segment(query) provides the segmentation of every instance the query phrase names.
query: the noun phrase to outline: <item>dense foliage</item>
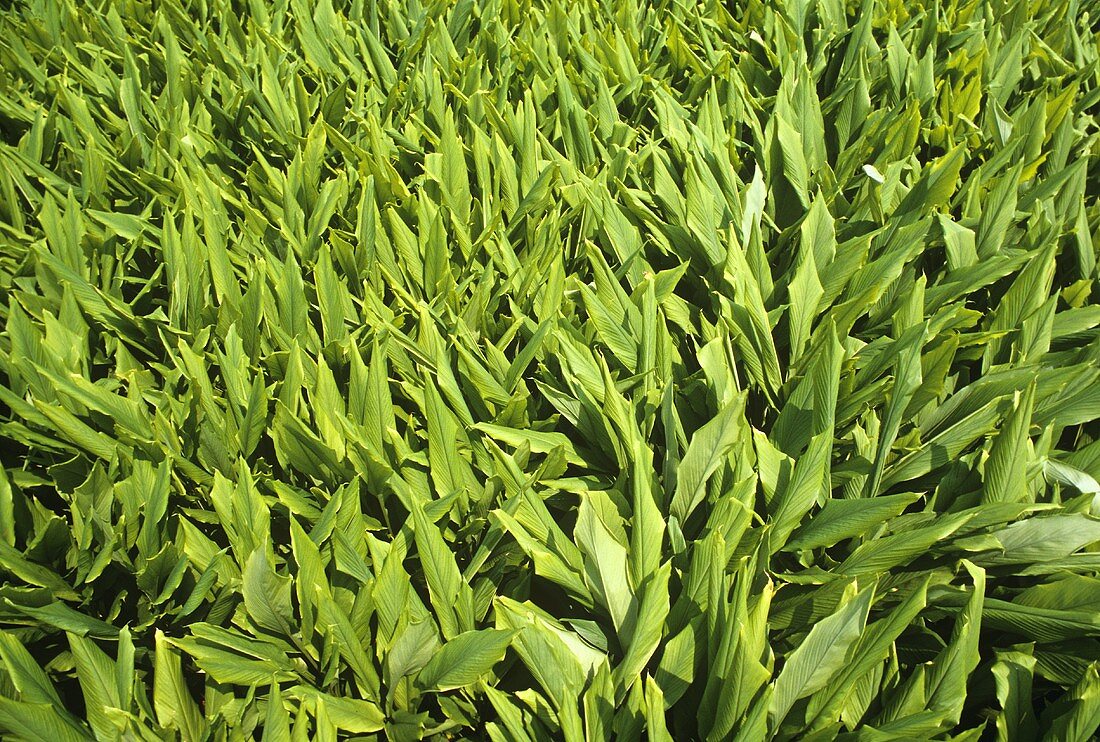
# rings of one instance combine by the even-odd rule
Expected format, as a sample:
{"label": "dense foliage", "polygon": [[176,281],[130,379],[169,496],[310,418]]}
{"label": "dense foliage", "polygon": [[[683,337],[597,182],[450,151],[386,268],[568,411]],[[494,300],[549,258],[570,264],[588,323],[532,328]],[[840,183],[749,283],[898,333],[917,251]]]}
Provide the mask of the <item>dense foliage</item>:
{"label": "dense foliage", "polygon": [[1097,264],[1100,6],[1086,0],[699,0],[15,0],[0,12],[0,729],[8,739],[334,739],[340,737],[538,739],[1088,739],[1100,723],[1100,295]]}

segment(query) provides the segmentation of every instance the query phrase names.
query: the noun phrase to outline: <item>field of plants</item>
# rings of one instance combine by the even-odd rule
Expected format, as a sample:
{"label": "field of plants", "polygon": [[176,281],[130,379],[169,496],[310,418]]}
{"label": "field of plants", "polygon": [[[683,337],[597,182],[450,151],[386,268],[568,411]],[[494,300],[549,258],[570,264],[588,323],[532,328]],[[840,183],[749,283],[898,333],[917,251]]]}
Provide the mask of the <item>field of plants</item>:
{"label": "field of plants", "polygon": [[0,734],[10,740],[698,740],[1090,740],[1100,723],[1100,3],[1078,0],[10,0],[0,10]]}

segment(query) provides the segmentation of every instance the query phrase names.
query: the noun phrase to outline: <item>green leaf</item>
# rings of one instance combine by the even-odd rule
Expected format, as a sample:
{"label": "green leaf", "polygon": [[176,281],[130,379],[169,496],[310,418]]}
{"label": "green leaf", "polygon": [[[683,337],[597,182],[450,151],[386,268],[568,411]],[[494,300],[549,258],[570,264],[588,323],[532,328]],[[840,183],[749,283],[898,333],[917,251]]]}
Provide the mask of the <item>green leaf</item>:
{"label": "green leaf", "polygon": [[57,692],[49,678],[20,641],[13,635],[7,632],[0,632],[0,657],[15,689],[19,694],[22,701],[33,704],[49,704],[61,709],[63,705]]}
{"label": "green leaf", "polygon": [[998,651],[996,660],[991,669],[996,685],[996,696],[1002,710],[996,719],[997,739],[1005,741],[1038,736],[1037,722],[1032,705],[1032,685],[1036,661],[1032,653],[1028,651]]}
{"label": "green leaf", "polygon": [[788,656],[782,670],[774,682],[768,713],[769,726],[775,730],[783,722],[795,701],[813,694],[829,684],[849,659],[849,653],[863,631],[875,590],[874,584],[847,598],[835,612],[813,626],[805,638]]}
{"label": "green leaf", "polygon": [[469,686],[486,674],[501,660],[514,635],[512,631],[488,629],[459,634],[439,648],[421,671],[417,683],[427,690],[444,691]]}
{"label": "green leaf", "polygon": [[112,709],[123,710],[115,678],[115,665],[105,653],[89,640],[73,634],[68,634],[69,644],[75,661],[77,673],[87,712],[88,722],[98,737],[107,737],[118,732],[108,712]]}
{"label": "green leaf", "polygon": [[1040,727],[1047,730],[1042,740],[1083,740],[1091,738],[1100,726],[1100,670],[1094,661],[1076,685],[1044,713],[1040,721]]}
{"label": "green leaf", "polygon": [[1028,519],[996,531],[991,534],[1001,545],[1001,550],[978,558],[978,563],[985,565],[1020,564],[1040,563],[1065,557],[1090,544],[1100,541],[1100,520],[1081,514],[1056,514]]}
{"label": "green leaf", "polygon": [[615,627],[620,636],[626,636],[635,620],[637,608],[633,590],[628,577],[628,550],[602,521],[601,516],[592,502],[592,494],[582,498],[577,517],[577,523],[574,534],[577,544],[585,556],[585,578],[591,592],[608,609]]}
{"label": "green leaf", "polygon": [[163,727],[177,730],[183,738],[200,739],[205,733],[206,726],[202,714],[187,688],[179,655],[161,632],[156,632],[155,667],[153,701],[158,724]]}
{"label": "green leaf", "polygon": [[250,618],[262,628],[289,636],[294,635],[294,615],[291,599],[291,578],[278,575],[263,548],[258,548],[250,555],[242,574],[242,593],[246,610]]}
{"label": "green leaf", "polygon": [[826,502],[821,511],[808,520],[782,548],[786,551],[827,547],[872,531],[879,525],[887,522],[920,498],[919,492],[894,495],[844,500],[833,499]]}
{"label": "green leaf", "polygon": [[694,433],[686,451],[677,468],[675,491],[672,496],[670,511],[683,523],[705,497],[707,482],[725,461],[727,455],[739,439],[744,427],[743,409],[744,397],[736,404],[727,405],[720,410],[717,415]]}
{"label": "green leaf", "polygon": [[1028,437],[1034,400],[1034,386],[1029,386],[1027,390],[1017,398],[1015,407],[995,439],[986,465],[984,487],[982,496],[983,502],[1018,502],[1031,500],[1027,485],[1027,471],[1029,462]]}
{"label": "green leaf", "polygon": [[262,742],[288,742],[292,740],[289,714],[284,705],[278,684],[272,684],[267,699],[267,708],[263,728]]}
{"label": "green leaf", "polygon": [[641,586],[641,599],[638,611],[638,617],[630,637],[626,653],[621,662],[614,669],[614,682],[616,689],[616,697],[620,700],[639,678],[639,674],[648,663],[659,645],[669,611],[669,601],[668,586],[671,573],[671,562],[666,562]]}
{"label": "green leaf", "polygon": [[12,739],[49,740],[60,742],[84,742],[95,739],[92,735],[60,713],[54,706],[46,704],[23,703],[0,697],[0,728],[6,731]]}

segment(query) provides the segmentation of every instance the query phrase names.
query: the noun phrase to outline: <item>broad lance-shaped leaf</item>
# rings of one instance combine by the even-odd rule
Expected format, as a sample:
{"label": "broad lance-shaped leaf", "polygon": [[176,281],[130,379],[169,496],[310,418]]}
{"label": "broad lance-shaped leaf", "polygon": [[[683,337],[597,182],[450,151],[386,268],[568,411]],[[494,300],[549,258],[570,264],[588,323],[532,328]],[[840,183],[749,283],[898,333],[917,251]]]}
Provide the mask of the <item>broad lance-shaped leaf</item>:
{"label": "broad lance-shaped leaf", "polygon": [[676,486],[672,498],[670,511],[682,524],[706,495],[706,483],[724,462],[727,455],[737,441],[745,425],[743,414],[745,396],[740,396],[737,403],[725,406],[709,421],[694,433],[686,451],[676,471]]}
{"label": "broad lance-shaped leaf", "polygon": [[1001,710],[996,719],[997,738],[999,742],[1009,742],[1020,739],[1032,739],[1038,736],[1038,728],[1032,704],[1032,682],[1037,660],[1030,651],[998,651],[996,660],[991,669],[996,685],[996,694]]}
{"label": "broad lance-shaped leaf", "polygon": [[95,738],[83,728],[77,725],[68,717],[60,712],[52,705],[24,703],[0,696],[0,730],[6,731],[13,738],[48,740],[55,742],[89,742]]}
{"label": "broad lance-shaped leaf", "polygon": [[331,258],[331,250],[327,244],[322,244],[319,252],[314,274],[323,329],[326,343],[339,342],[348,336],[345,324],[347,317],[346,309],[350,303],[347,289],[337,274]]}
{"label": "broad lance-shaped leaf", "polygon": [[809,191],[808,186],[809,172],[802,143],[802,134],[780,115],[773,120],[777,123],[774,135],[780,149],[783,173],[799,201],[805,206],[809,204]]}
{"label": "broad lance-shaped leaf", "polygon": [[100,385],[96,384],[77,374],[70,374],[65,379],[50,373],[45,369],[40,368],[39,372],[49,379],[60,393],[114,419],[119,426],[130,434],[143,439],[152,438],[152,431],[147,420],[145,411],[140,403],[109,392]]}
{"label": "broad lance-shaped leaf", "polygon": [[317,623],[331,645],[335,646],[339,654],[351,669],[356,679],[360,697],[374,700],[378,699],[380,683],[376,668],[351,620],[338,601],[324,598],[324,589],[317,586],[315,597],[323,599],[318,601]]}
{"label": "broad lance-shaped leaf", "polygon": [[1075,513],[1064,513],[1030,518],[1010,525],[991,534],[1002,546],[1001,551],[975,556],[973,560],[984,566],[1040,563],[1065,557],[1090,544],[1100,541],[1100,520],[1083,514]]}
{"label": "broad lance-shaped leaf", "polygon": [[[733,290],[736,302],[722,302],[727,316],[738,331],[735,340],[745,356],[748,370],[770,399],[774,398],[783,380],[770,322],[759,283],[756,279],[741,246],[733,242],[728,249],[724,280]],[[729,239],[733,239],[730,232]]]}
{"label": "broad lance-shaped leaf", "polygon": [[960,144],[923,169],[920,178],[897,207],[896,213],[905,218],[896,222],[900,226],[947,202],[956,187],[960,172],[966,160],[966,149]]}
{"label": "broad lance-shaped leaf", "polygon": [[895,641],[909,626],[926,604],[929,576],[925,576],[901,603],[887,616],[866,626],[851,651],[850,658],[836,674],[831,682],[809,699],[806,716],[808,722],[807,731],[811,732],[827,728],[839,719],[845,702],[855,690],[859,680],[886,659]]}
{"label": "broad lance-shaped leaf", "polygon": [[576,542],[585,555],[585,578],[593,594],[599,598],[609,612],[617,632],[622,637],[627,635],[636,615],[634,591],[628,577],[628,550],[616,538],[602,521],[599,514],[588,497],[582,497],[577,516],[577,522],[574,532]]}
{"label": "broad lance-shaped leaf", "polygon": [[1048,479],[1066,485],[1073,487],[1083,494],[1091,494],[1095,496],[1090,511],[1094,515],[1100,514],[1100,483],[1092,475],[1064,462],[1046,458],[1043,463],[1043,472]]}
{"label": "broad lance-shaped leaf", "polygon": [[8,607],[34,619],[43,625],[82,636],[113,639],[118,636],[118,629],[110,624],[76,610],[61,602],[57,601],[39,607],[17,604],[7,600]]}
{"label": "broad lance-shaped leaf", "polygon": [[776,495],[774,515],[771,520],[770,548],[773,553],[784,545],[793,531],[817,501],[827,495],[829,482],[829,461],[833,439],[831,431],[813,436],[805,454],[796,461],[789,480]]}
{"label": "broad lance-shaped leaf", "polygon": [[671,562],[665,562],[642,587],[642,597],[637,620],[630,638],[626,653],[621,662],[614,668],[613,676],[617,699],[621,700],[639,679],[639,675],[659,646],[669,609],[668,584],[671,572]]}
{"label": "broad lance-shaped leaf", "polygon": [[786,400],[769,436],[778,448],[789,456],[796,457],[804,450],[813,436],[834,431],[842,365],[845,358],[845,350],[837,340],[834,326],[830,323],[818,333],[824,339],[812,350],[807,373],[798,383],[793,392]]}
{"label": "broad lance-shaped leaf", "polygon": [[0,566],[29,584],[49,589],[56,597],[64,599],[76,599],[76,595],[68,583],[56,573],[47,567],[27,559],[21,552],[4,541],[0,541]]}
{"label": "broad lance-shaped leaf", "polygon": [[398,681],[403,677],[421,670],[432,658],[440,645],[438,637],[438,630],[432,620],[424,619],[410,622],[396,638],[386,657],[386,681],[391,693],[396,689]]}
{"label": "broad lance-shaped leaf", "polygon": [[200,739],[205,734],[206,726],[202,713],[190,694],[182,670],[180,655],[158,629],[155,639],[155,670],[153,686],[153,703],[159,725],[164,728],[178,730],[183,739]]}
{"label": "broad lance-shaped leaf", "polygon": [[469,686],[490,671],[495,664],[501,660],[516,631],[488,629],[462,633],[445,643],[422,669],[417,679],[418,684],[428,690],[443,691]]}
{"label": "broad lance-shaped leaf", "polygon": [[695,679],[696,639],[696,626],[688,625],[677,634],[665,642],[662,651],[660,662],[656,670],[655,679],[662,687],[662,693],[669,704],[675,704],[684,694]]}
{"label": "broad lance-shaped leaf", "polygon": [[1100,579],[1084,575],[1068,575],[1027,588],[1013,598],[1014,604],[1040,607],[1068,611],[1079,610],[1100,614]]}
{"label": "broad lance-shaped leaf", "polygon": [[531,714],[522,710],[521,702],[511,694],[505,693],[487,685],[485,689],[485,694],[497,716],[496,720],[487,725],[487,732],[493,736],[501,736],[505,739],[521,740],[525,742],[535,739],[530,729],[533,723]]}
{"label": "broad lance-shaped leaf", "polygon": [[429,378],[423,393],[425,414],[427,423],[429,467],[432,480],[435,485],[438,497],[444,497],[451,494],[465,485],[469,471],[469,465],[461,456],[456,445],[460,438],[458,422],[454,414],[445,404],[437,389],[435,380]]}
{"label": "broad lance-shaped leaf", "polygon": [[521,603],[502,595],[494,601],[494,614],[498,628],[518,631],[513,640],[514,648],[546,694],[557,706],[574,702],[590,676],[606,659],[606,655],[585,642],[582,638],[530,603]]}
{"label": "broad lance-shaped leaf", "polygon": [[528,445],[533,453],[547,454],[559,448],[563,451],[568,463],[582,465],[586,463],[575,450],[574,445],[569,437],[561,433],[509,428],[489,423],[476,423],[474,428],[503,443],[516,448],[524,444]]}
{"label": "broad lance-shaped leaf", "polygon": [[261,377],[257,376],[253,381],[238,431],[238,439],[240,455],[246,458],[252,455],[260,441],[268,422],[268,405],[267,390]]}
{"label": "broad lance-shaped leaf", "polygon": [[983,206],[981,217],[978,224],[976,249],[979,260],[987,258],[1000,250],[1009,227],[1015,215],[1020,177],[1023,168],[1022,163],[1002,175],[994,189],[989,193]]}
{"label": "broad lance-shaped leaf", "polygon": [[77,674],[84,699],[88,722],[98,737],[108,737],[118,732],[110,714],[111,710],[128,711],[122,707],[118,686],[115,679],[116,670],[114,662],[90,640],[68,633],[69,644],[76,666]]}
{"label": "broad lance-shaped leaf", "polygon": [[953,425],[923,442],[921,447],[901,457],[886,469],[879,490],[888,490],[895,485],[927,474],[945,462],[954,460],[976,441],[996,428],[1003,416],[999,408],[999,400],[993,400],[963,418]]}
{"label": "broad lance-shaped leaf", "polygon": [[637,372],[641,317],[637,309],[629,300],[617,281],[610,277],[610,271],[600,254],[590,251],[591,259],[596,277],[596,291],[582,285],[580,290],[591,325],[600,339],[630,373]]}
{"label": "broad lance-shaped leaf", "polygon": [[533,562],[535,573],[563,587],[576,599],[587,605],[594,605],[593,598],[582,574],[583,567],[578,563],[575,568],[566,561],[561,554],[550,550],[546,541],[541,541],[532,536],[518,521],[501,509],[491,512],[491,517],[498,521],[503,529],[514,538],[519,546]]}
{"label": "broad lance-shaped leaf", "polygon": [[631,481],[632,509],[629,557],[630,561],[630,572],[635,586],[640,585],[660,570],[667,525],[657,504],[656,484],[653,476],[654,466],[652,449],[636,441],[632,444]]}
{"label": "broad lance-shaped leaf", "polygon": [[901,513],[906,507],[920,499],[920,493],[905,493],[896,495],[854,499],[829,499],[819,512],[810,518],[783,547],[784,552],[833,546],[866,533]]}
{"label": "broad lance-shaped leaf", "polygon": [[510,393],[515,390],[517,385],[530,364],[535,358],[547,337],[553,333],[555,322],[548,320],[544,319],[521,350],[517,352],[508,367],[503,380],[505,391]]}
{"label": "broad lance-shaped leaf", "polygon": [[[754,729],[765,721],[761,701],[772,690],[768,682],[772,675],[769,660],[767,620],[775,590],[770,581],[755,589],[750,583],[751,575],[756,574],[755,563],[758,557],[751,560],[744,557],[734,582],[734,598],[727,603],[722,588],[712,582],[710,591],[711,617],[711,644],[717,646],[717,652],[711,666],[699,713],[701,729],[706,728],[708,737],[723,738],[731,736],[737,727]],[[745,726],[741,726],[741,718],[747,715]]]}
{"label": "broad lance-shaped leaf", "polygon": [[797,361],[801,355],[810,335],[812,322],[816,319],[818,304],[824,292],[820,279],[812,247],[804,246],[801,252],[801,258],[789,287],[790,309],[789,317],[790,339],[790,353],[792,362]]}
{"label": "broad lance-shaped leaf", "polygon": [[295,633],[293,608],[291,602],[292,580],[288,577],[278,575],[274,567],[270,562],[265,547],[256,549],[249,558],[242,574],[242,593],[246,609],[250,617],[259,627],[291,637]]}
{"label": "broad lance-shaped leaf", "polygon": [[[0,630],[0,659],[19,697],[18,701],[0,697],[0,730],[12,735],[29,735],[37,733],[39,739],[55,741],[88,740],[93,738],[75,717],[67,711],[49,678],[23,645],[15,636]],[[85,693],[94,693],[99,689],[85,687],[86,675],[81,678],[81,686]],[[110,732],[94,726],[97,732],[101,734]],[[102,721],[101,715],[96,721]]]}
{"label": "broad lance-shaped leaf", "polygon": [[1047,643],[1071,641],[1093,636],[1100,630],[1100,614],[1090,606],[1084,610],[1059,607],[1039,607],[991,598],[986,601],[983,623],[987,628],[1025,639]]}
{"label": "broad lance-shaped leaf", "polygon": [[600,738],[611,736],[614,722],[614,688],[609,664],[605,662],[597,667],[581,701],[581,705],[584,717],[584,725],[588,734]]}
{"label": "broad lance-shaped leaf", "polygon": [[982,502],[1021,502],[1030,500],[1026,475],[1029,462],[1028,438],[1036,386],[1032,384],[1021,395],[1017,395],[1015,407],[994,440],[985,469]]}
{"label": "broad lance-shaped leaf", "polygon": [[290,681],[296,678],[296,667],[286,654],[273,645],[265,645],[269,654],[256,659],[236,651],[250,645],[240,634],[233,638],[222,637],[227,643],[204,641],[192,636],[170,641],[189,655],[197,667],[219,683],[251,685],[269,682],[274,678],[280,681]]}
{"label": "broad lance-shaped leaf", "polygon": [[898,348],[896,353],[894,383],[877,445],[871,474],[867,481],[866,491],[867,497],[873,497],[879,494],[885,463],[903,422],[904,414],[913,395],[921,383],[922,376],[920,352],[927,335],[927,325],[908,329],[897,342]]}
{"label": "broad lance-shaped leaf", "polygon": [[827,267],[833,260],[836,254],[837,242],[836,237],[835,222],[829,210],[826,197],[819,193],[813,199],[810,209],[799,227],[800,241],[800,250],[811,252],[814,258],[814,266],[818,273]]}
{"label": "broad lance-shaped leaf", "polygon": [[[937,739],[1091,739],[1100,721],[1100,442],[1100,395],[1095,3],[1015,3],[1007,14],[921,1],[899,20],[896,4],[764,0],[732,18],[716,3],[405,2],[154,3],[136,24],[120,2],[6,2],[0,20],[4,137],[0,155],[0,738],[335,740],[355,736],[592,740]],[[963,558],[988,570],[984,598],[966,573]]]}
{"label": "broad lance-shaped leaf", "polygon": [[847,661],[849,652],[863,631],[875,589],[874,584],[849,597],[836,612],[815,624],[806,637],[789,655],[774,685],[768,712],[769,726],[773,729],[779,728],[793,704],[825,687]]}
{"label": "broad lance-shaped leaf", "polygon": [[965,512],[953,515],[942,515],[924,526],[900,531],[884,537],[868,539],[858,546],[847,559],[834,569],[838,573],[846,575],[874,574],[884,572],[924,556],[931,547],[942,542],[967,524],[977,514]]}
{"label": "broad lance-shaped leaf", "polygon": [[647,739],[653,742],[672,742],[673,739],[667,727],[666,718],[665,699],[660,687],[652,677],[647,675],[645,681]]}
{"label": "broad lance-shaped leaf", "polygon": [[0,631],[0,659],[15,689],[23,700],[30,703],[53,704],[62,709],[63,704],[48,676],[27,650],[23,643],[18,640],[16,636],[5,631]]}
{"label": "broad lance-shaped leaf", "polygon": [[284,704],[278,683],[271,684],[267,699],[267,708],[263,728],[263,734],[261,742],[288,742],[292,740],[289,714]]}
{"label": "broad lance-shaped leaf", "polygon": [[336,384],[335,377],[322,357],[317,360],[316,378],[318,382],[309,391],[317,431],[325,445],[333,454],[335,459],[343,459],[346,450],[345,439],[342,430],[342,423],[345,413],[345,405]]}
{"label": "broad lance-shaped leaf", "polygon": [[886,722],[902,720],[905,715],[927,715],[928,722],[942,728],[950,728],[959,722],[967,692],[967,681],[980,659],[978,647],[986,583],[984,570],[964,560],[963,564],[974,582],[968,601],[956,618],[950,642],[940,652],[931,664],[918,666],[889,704],[881,719]]}
{"label": "broad lance-shaped leaf", "polygon": [[421,504],[416,502],[412,515],[415,541],[428,586],[430,598],[445,638],[451,638],[471,629],[473,625],[470,587],[462,577],[451,551],[434,523],[427,517]]}
{"label": "broad lance-shaped leaf", "polygon": [[[385,726],[386,718],[379,706],[372,702],[346,696],[336,696],[322,692],[307,684],[292,684],[287,687],[286,694],[299,700],[301,705],[306,705],[318,710],[316,717],[318,727],[322,726],[322,717],[333,726],[333,740],[337,731],[342,731],[354,734],[371,734],[379,731]],[[297,727],[301,724],[302,715],[300,711]],[[323,707],[324,713],[319,712]]]}
{"label": "broad lance-shaped leaf", "polygon": [[1061,699],[1050,705],[1040,720],[1040,728],[1045,729],[1046,733],[1043,737],[1043,742],[1054,742],[1058,740],[1084,740],[1093,738],[1100,725],[1100,662],[1092,662],[1081,678]]}

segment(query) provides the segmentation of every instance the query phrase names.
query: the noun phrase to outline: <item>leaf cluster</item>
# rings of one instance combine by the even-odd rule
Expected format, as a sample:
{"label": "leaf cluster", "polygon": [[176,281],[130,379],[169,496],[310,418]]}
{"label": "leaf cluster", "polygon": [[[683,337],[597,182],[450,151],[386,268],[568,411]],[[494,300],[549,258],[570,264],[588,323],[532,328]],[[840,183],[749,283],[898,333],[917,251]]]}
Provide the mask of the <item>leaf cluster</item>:
{"label": "leaf cluster", "polygon": [[1098,9],[1087,1],[593,0],[107,0],[18,0],[0,14],[0,732],[7,739],[239,740],[432,739],[1089,739],[1100,724],[1100,277],[1097,266]]}

